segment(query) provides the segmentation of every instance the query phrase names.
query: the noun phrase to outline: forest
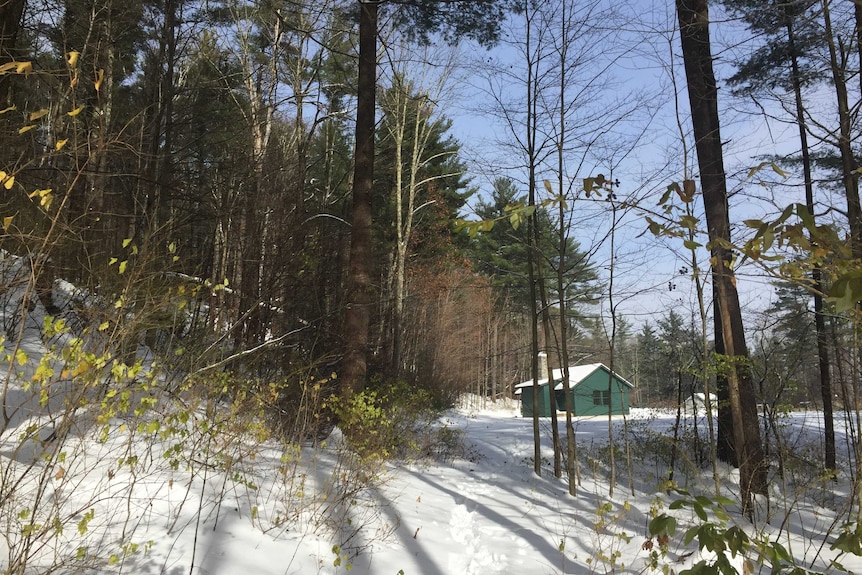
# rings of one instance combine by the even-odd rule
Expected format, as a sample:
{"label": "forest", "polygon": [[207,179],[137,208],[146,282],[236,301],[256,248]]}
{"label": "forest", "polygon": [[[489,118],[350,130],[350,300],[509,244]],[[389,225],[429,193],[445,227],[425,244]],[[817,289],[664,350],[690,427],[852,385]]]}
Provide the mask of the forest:
{"label": "forest", "polygon": [[[751,518],[758,497],[767,493],[782,416],[801,409],[823,412],[824,424],[816,465],[826,477],[850,476],[854,503],[862,516],[859,334],[862,293],[862,160],[862,3],[824,0],[683,0],[616,5],[602,0],[0,0],[0,248],[3,378],[0,425],[16,456],[35,440],[42,446],[86,424],[105,431],[114,420],[129,418],[141,433],[187,438],[188,417],[202,417],[201,438],[234,431],[292,445],[325,440],[336,426],[361,459],[394,458],[413,448],[426,423],[468,395],[489,402],[512,400],[517,383],[541,379],[539,353],[548,353],[550,370],[600,361],[633,384],[632,406],[676,410],[697,396],[705,398],[712,473],[721,462],[740,469],[739,515]],[[579,475],[571,405],[552,405],[553,472],[576,494]],[[50,522],[34,523],[38,499],[17,540],[7,539],[7,573],[25,573]],[[1,473],[0,511],[33,468],[33,462]],[[533,417],[533,471],[541,476],[544,425]],[[836,425],[850,428],[849,455],[836,442]],[[610,450],[610,484],[616,483],[615,452]],[[168,459],[182,461],[186,438]],[[45,461],[67,456],[57,445]]]}

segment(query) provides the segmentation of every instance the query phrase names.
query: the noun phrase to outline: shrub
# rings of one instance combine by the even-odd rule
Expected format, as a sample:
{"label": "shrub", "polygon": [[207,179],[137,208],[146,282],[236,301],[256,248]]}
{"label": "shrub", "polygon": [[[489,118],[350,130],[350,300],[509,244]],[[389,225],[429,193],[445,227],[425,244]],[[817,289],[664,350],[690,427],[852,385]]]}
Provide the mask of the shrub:
{"label": "shrub", "polygon": [[373,386],[354,396],[346,403],[339,397],[331,397],[328,402],[352,448],[364,459],[418,459],[456,456],[466,452],[462,445],[461,436],[458,432],[436,423],[440,413],[428,392],[400,381],[390,384],[375,382]]}

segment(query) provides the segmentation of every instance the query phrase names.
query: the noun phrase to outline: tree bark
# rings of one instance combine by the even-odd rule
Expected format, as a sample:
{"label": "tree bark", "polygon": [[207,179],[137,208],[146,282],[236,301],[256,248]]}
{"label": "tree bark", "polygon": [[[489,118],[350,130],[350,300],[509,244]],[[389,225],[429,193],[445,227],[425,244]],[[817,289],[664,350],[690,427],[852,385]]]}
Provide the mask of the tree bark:
{"label": "tree bark", "polygon": [[344,356],[342,361],[341,388],[342,399],[348,400],[364,388],[367,368],[370,315],[370,308],[373,298],[371,277],[372,261],[372,191],[374,172],[374,153],[377,25],[378,1],[367,2],[360,0],[359,53],[359,70],[355,137],[351,242],[347,284],[347,306],[344,324]]}
{"label": "tree bark", "polygon": [[20,24],[26,4],[26,0],[2,0],[0,3],[0,63],[4,63],[15,59],[15,45]]}
{"label": "tree bark", "polygon": [[830,64],[838,109],[839,123],[838,146],[841,160],[842,178],[847,204],[847,214],[851,238],[851,248],[854,258],[858,259],[862,258],[862,205],[859,194],[856,168],[857,164],[852,147],[852,116],[847,84],[846,71],[839,55],[832,29],[830,9],[828,0],[823,0],[824,30],[830,57]]}
{"label": "tree bark", "polygon": [[710,48],[708,4],[706,0],[676,0],[680,28],[682,51],[688,86],[688,90],[709,239],[716,308],[715,313],[720,322],[725,354],[730,360],[727,366],[728,387],[733,426],[734,447],[739,460],[740,478],[743,512],[750,516],[753,493],[766,493],[766,465],[762,447],[756,409],[756,398],[751,377],[742,319],[731,260],[729,218],[717,99],[717,91]]}
{"label": "tree bark", "polygon": [[[832,398],[831,376],[829,360],[828,339],[824,318],[823,287],[821,266],[817,263],[812,271],[815,324],[817,342],[821,395],[824,417],[824,463],[827,470],[835,471],[837,467]],[[805,113],[793,20],[788,14],[785,23],[791,62],[791,74],[796,110],[796,120],[799,132],[806,201],[806,206],[813,219],[815,207],[813,192],[813,183],[810,152],[805,121]],[[857,22],[862,21],[862,8],[857,4],[855,9]],[[862,35],[862,30],[856,31]]]}

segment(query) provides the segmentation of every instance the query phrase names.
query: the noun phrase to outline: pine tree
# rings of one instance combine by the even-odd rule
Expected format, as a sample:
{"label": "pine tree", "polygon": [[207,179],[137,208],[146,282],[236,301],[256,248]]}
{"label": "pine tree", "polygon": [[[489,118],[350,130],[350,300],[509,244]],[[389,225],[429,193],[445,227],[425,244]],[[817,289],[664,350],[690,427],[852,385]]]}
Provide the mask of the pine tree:
{"label": "pine tree", "polygon": [[[373,298],[372,272],[373,266],[372,233],[373,219],[372,210],[375,146],[375,101],[377,86],[377,44],[379,9],[387,4],[386,0],[359,0],[359,75],[357,89],[356,128],[355,132],[351,244],[347,283],[347,304],[344,323],[344,350],[340,380],[343,398],[348,399],[364,387],[367,369],[370,315]],[[484,0],[445,2],[431,0],[419,2],[392,2],[395,18],[401,29],[410,31],[420,39],[427,39],[430,34],[438,32],[451,41],[469,38],[488,44],[495,42],[503,13],[503,3]]]}
{"label": "pine tree", "polygon": [[[738,70],[730,79],[730,83],[739,87],[738,91],[755,97],[767,91],[773,94],[776,88],[792,96],[793,102],[787,108],[794,110],[794,121],[797,125],[801,150],[800,157],[803,173],[807,209],[811,217],[815,217],[814,183],[812,173],[813,160],[808,138],[806,103],[803,97],[803,89],[813,82],[824,80],[825,71],[816,69],[813,58],[822,41],[822,32],[816,25],[818,3],[812,0],[793,2],[775,2],[768,4],[751,0],[723,0],[724,5],[741,16],[753,32],[766,39],[765,43],[746,59],[737,64]],[[814,313],[820,377],[820,387],[825,423],[825,467],[835,470],[836,462],[832,399],[832,388],[827,334],[824,316],[822,269],[816,263],[812,268],[811,277],[814,294]]]}
{"label": "pine tree", "polygon": [[681,41],[704,205],[711,247],[715,314],[717,327],[715,339],[723,344],[718,351],[730,359],[727,374],[728,387],[733,426],[734,444],[739,460],[743,512],[748,515],[752,512],[752,493],[765,493],[767,485],[766,468],[756,410],[756,398],[747,361],[748,354],[738,296],[731,263],[730,242],[730,226],[720,130],[716,86],[709,34],[708,4],[706,0],[677,0],[676,5],[679,22]]}

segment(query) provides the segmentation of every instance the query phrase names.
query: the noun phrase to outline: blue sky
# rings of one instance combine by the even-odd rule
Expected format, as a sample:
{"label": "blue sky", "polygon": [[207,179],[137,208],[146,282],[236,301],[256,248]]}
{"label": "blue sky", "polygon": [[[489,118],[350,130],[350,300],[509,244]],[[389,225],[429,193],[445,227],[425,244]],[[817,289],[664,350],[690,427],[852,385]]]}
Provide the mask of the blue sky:
{"label": "blue sky", "polygon": [[[619,180],[618,197],[652,210],[668,184],[696,174],[684,78],[675,31],[675,15],[666,3],[637,2],[629,14],[619,15],[626,26],[585,32],[586,49],[598,49],[576,71],[582,84],[592,86],[586,94],[597,98],[584,108],[583,115],[593,115],[604,106],[606,117],[584,123],[592,133],[611,123],[608,136],[596,141],[588,153],[574,150],[567,161],[567,177],[576,191],[585,177],[612,173]],[[470,69],[455,90],[459,97],[443,112],[454,121],[452,133],[461,141],[474,183],[487,195],[495,178],[503,175],[521,183],[526,194],[525,174],[511,127],[502,119],[496,98],[523,102],[525,63],[517,45],[519,26],[513,23],[503,44],[487,52],[475,47],[462,47],[462,56]],[[689,251],[683,250],[681,240],[656,239],[648,231],[643,209],[619,210],[615,238],[615,301],[619,312],[635,322],[652,321],[672,308],[685,314],[697,308],[693,281],[679,270],[691,268]],[[795,127],[766,122],[750,113],[750,105],[732,97],[721,80],[733,72],[725,56],[717,64],[728,189],[747,193],[732,196],[730,217],[735,221],[767,214],[775,191],[747,178],[749,170],[760,162],[760,156],[793,150]],[[583,248],[595,251],[594,261],[607,279],[611,260],[609,234],[611,215],[606,202],[583,197],[582,192],[571,206],[576,213],[570,231]],[[764,309],[771,298],[771,286],[762,276],[744,268],[739,270],[739,286],[744,309]],[[714,54],[724,54],[727,45],[745,38],[739,26],[723,23],[713,26]],[[618,123],[615,114],[639,97],[644,101],[626,111],[626,118]],[[781,201],[800,201],[790,192],[783,189]],[[697,255],[704,270],[709,256],[704,249]],[[687,141],[688,154],[684,154],[680,128]],[[601,82],[592,80],[594,74],[601,74]],[[607,315],[607,295],[602,313]]]}

